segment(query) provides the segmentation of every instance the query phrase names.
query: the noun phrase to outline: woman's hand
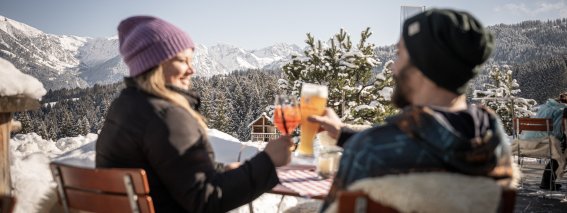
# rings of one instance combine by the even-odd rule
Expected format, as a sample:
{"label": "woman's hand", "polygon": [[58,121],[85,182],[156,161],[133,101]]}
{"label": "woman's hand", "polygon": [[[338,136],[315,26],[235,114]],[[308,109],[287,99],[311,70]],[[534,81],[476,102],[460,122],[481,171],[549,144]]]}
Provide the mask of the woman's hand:
{"label": "woman's hand", "polygon": [[291,160],[291,153],[290,149],[294,144],[292,140],[291,136],[282,136],[277,139],[269,141],[264,150],[268,155],[271,159],[273,163],[276,167],[282,166],[288,164]]}
{"label": "woman's hand", "polygon": [[224,167],[225,171],[227,171],[232,170],[237,168],[241,165],[240,162],[233,162],[226,164]]}
{"label": "woman's hand", "polygon": [[319,131],[327,131],[329,136],[334,139],[338,139],[337,138],[340,132],[340,130],[344,125],[340,119],[337,115],[331,108],[327,108],[324,115],[322,116],[310,116],[308,119],[309,122],[314,122],[320,124],[320,128]]}

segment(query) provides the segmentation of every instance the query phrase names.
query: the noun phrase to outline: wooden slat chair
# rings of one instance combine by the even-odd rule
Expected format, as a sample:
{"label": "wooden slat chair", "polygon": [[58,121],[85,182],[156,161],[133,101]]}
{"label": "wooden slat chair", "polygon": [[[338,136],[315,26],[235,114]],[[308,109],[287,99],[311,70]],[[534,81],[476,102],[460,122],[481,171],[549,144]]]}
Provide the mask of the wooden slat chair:
{"label": "wooden slat chair", "polygon": [[[548,154],[544,159],[552,164],[552,150],[553,146],[551,137],[551,133],[553,130],[553,123],[551,119],[541,118],[514,118],[513,120],[514,132],[514,136],[515,140],[520,140],[519,135],[524,131],[537,131],[546,132],[548,140],[547,143],[548,150]],[[519,143],[517,149],[517,162],[520,167],[524,166],[521,160],[523,157],[542,158],[539,156],[533,156],[522,154]],[[551,180],[555,174],[553,170],[553,165],[548,169],[542,169],[545,171],[550,171],[551,175],[550,176],[550,184],[554,184]],[[530,169],[536,169],[535,167]]]}
{"label": "wooden slat chair", "polygon": [[[369,198],[369,196],[363,192],[359,191],[343,191],[339,192],[338,201],[338,213],[372,213],[376,212],[385,213],[397,213],[400,212],[391,207],[384,205]],[[510,189],[503,189],[500,203],[499,207],[500,213],[513,213],[516,200],[516,190]]]}
{"label": "wooden slat chair", "polygon": [[16,200],[14,197],[6,195],[0,195],[0,213],[12,213],[14,209],[16,201]]}
{"label": "wooden slat chair", "polygon": [[54,178],[58,185],[58,190],[59,200],[65,212],[67,213],[72,209],[94,212],[116,213],[121,212],[148,213],[154,213],[154,209],[152,200],[149,194],[149,187],[145,171],[142,169],[124,169],[120,168],[100,169],[81,168],[52,162],[50,165]]}
{"label": "wooden slat chair", "polygon": [[[551,136],[551,132],[553,131],[553,124],[551,119],[539,118],[513,118],[514,136],[515,140],[519,140],[519,135],[524,131],[541,131],[547,133],[547,137]],[[525,157],[521,153],[520,146],[517,147],[518,159],[518,165],[521,165],[521,157]],[[548,146],[549,148],[549,159],[551,159],[551,151],[552,146]],[[550,137],[548,143],[551,144],[551,139]]]}

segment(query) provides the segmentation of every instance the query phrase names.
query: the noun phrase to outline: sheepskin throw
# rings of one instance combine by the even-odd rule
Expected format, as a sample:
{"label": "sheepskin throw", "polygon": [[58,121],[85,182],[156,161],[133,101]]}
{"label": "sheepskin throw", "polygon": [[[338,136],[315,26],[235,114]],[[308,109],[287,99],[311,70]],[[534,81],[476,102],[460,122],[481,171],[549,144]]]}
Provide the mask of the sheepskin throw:
{"label": "sheepskin throw", "polygon": [[[429,173],[416,173],[400,175],[392,175],[376,178],[369,178],[358,181],[349,187],[348,191],[363,191],[373,200],[402,212],[430,213],[457,212],[496,212],[499,205],[502,191],[501,187],[492,179],[484,177],[477,177],[453,173],[433,172]],[[327,209],[326,213],[332,213],[337,212],[337,201]]]}

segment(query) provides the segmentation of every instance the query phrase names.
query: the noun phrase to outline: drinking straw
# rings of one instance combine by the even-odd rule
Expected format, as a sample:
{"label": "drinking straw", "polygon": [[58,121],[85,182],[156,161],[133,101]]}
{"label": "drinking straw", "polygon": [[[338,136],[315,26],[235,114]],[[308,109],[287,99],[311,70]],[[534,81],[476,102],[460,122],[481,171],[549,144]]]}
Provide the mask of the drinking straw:
{"label": "drinking straw", "polygon": [[281,113],[284,129],[286,135],[290,134],[288,132],[288,131],[286,123],[286,119],[285,119],[283,106],[279,108],[281,108]]}

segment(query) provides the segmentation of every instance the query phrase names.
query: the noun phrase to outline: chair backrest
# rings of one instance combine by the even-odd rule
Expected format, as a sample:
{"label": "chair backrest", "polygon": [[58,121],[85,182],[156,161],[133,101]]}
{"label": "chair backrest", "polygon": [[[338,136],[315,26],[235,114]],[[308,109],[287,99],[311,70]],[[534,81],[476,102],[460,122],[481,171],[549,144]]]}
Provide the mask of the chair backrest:
{"label": "chair backrest", "polygon": [[11,213],[13,212],[16,201],[16,200],[14,197],[6,195],[0,195],[0,213]]}
{"label": "chair backrest", "polygon": [[[391,207],[384,205],[369,198],[369,196],[363,192],[359,191],[340,191],[338,197],[338,213],[369,213],[373,212],[390,213],[398,213],[399,211]],[[500,206],[499,204],[500,213],[513,213],[516,200],[516,190],[510,189],[503,189],[501,197]]]}
{"label": "chair backrest", "polygon": [[515,132],[515,134],[521,134],[523,130],[528,131],[542,131],[550,133],[553,129],[553,123],[551,119],[541,118],[514,118],[513,120],[513,124]]}
{"label": "chair backrest", "polygon": [[515,207],[517,191],[514,189],[503,188],[500,204],[500,212],[503,213],[513,213],[515,209]]}
{"label": "chair backrest", "polygon": [[67,213],[71,209],[82,210],[92,212],[124,212],[147,213],[153,213],[154,209],[152,200],[149,194],[149,186],[144,169],[125,169],[119,168],[99,169],[84,168],[55,163],[49,164],[54,177],[58,185],[58,193],[61,204]]}
{"label": "chair backrest", "polygon": [[562,126],[562,130],[564,134],[567,134],[567,108],[564,108],[563,113]]}
{"label": "chair backrest", "polygon": [[396,209],[386,206],[369,198],[369,196],[363,192],[359,191],[341,191],[338,195],[338,213],[365,213],[369,212],[394,213],[399,213]]}

